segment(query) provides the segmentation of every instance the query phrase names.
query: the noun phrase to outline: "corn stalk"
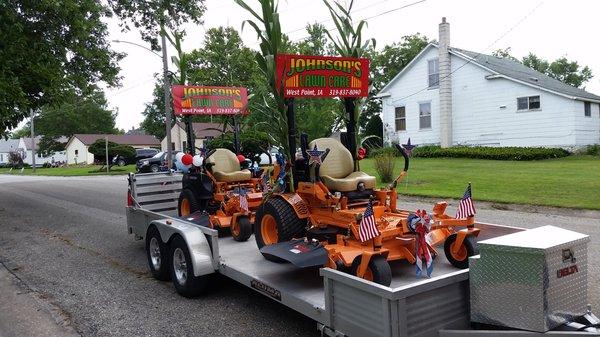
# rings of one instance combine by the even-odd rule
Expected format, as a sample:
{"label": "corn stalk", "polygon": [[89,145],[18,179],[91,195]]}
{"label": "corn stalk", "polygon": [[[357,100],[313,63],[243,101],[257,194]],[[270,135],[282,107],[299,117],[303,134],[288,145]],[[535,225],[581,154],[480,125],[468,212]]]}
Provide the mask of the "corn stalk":
{"label": "corn stalk", "polygon": [[[352,22],[351,12],[354,0],[351,0],[347,8],[334,1],[332,6],[329,0],[323,0],[330,13],[332,19],[338,31],[338,36],[334,38],[330,32],[325,31],[329,38],[333,43],[335,49],[340,56],[358,58],[362,57],[371,46],[375,48],[376,42],[374,38],[363,40],[362,31],[367,24],[366,20],[360,20],[356,26]],[[353,98],[344,98],[346,104],[352,102],[354,106],[353,127],[355,131],[354,144],[362,144],[359,140],[358,124],[359,116],[363,106],[366,102],[366,98],[359,99]],[[349,116],[346,116],[345,120],[347,131],[350,121]],[[352,157],[357,157],[355,152]],[[357,151],[357,147],[353,150]]]}
{"label": "corn stalk", "polygon": [[[261,105],[261,113],[265,114],[268,119],[271,123],[277,143],[283,148],[284,153],[290,162],[293,162],[295,158],[295,149],[290,149],[288,141],[288,122],[286,112],[288,103],[283,96],[282,83],[275,83],[275,57],[279,52],[283,42],[281,28],[278,11],[278,0],[257,0],[261,8],[260,14],[254,10],[243,0],[235,0],[236,3],[250,13],[254,19],[246,20],[242,23],[242,29],[247,25],[253,28],[256,33],[260,43],[260,52],[255,53],[255,59],[269,84],[270,92],[263,96],[263,102]],[[293,192],[293,184],[292,177],[290,174],[290,188]]]}

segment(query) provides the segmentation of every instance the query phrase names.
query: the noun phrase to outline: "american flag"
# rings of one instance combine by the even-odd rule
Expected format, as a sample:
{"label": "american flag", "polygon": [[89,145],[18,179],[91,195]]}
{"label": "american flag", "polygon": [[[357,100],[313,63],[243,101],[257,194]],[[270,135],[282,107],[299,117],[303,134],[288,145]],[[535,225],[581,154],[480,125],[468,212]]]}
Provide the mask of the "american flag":
{"label": "american flag", "polygon": [[249,209],[247,197],[247,193],[245,189],[241,188],[240,187],[239,194],[240,208],[248,213]]}
{"label": "american flag", "polygon": [[380,233],[376,225],[373,209],[372,203],[370,200],[361,220],[359,227],[359,238],[361,242],[364,242],[380,235]]}
{"label": "american flag", "polygon": [[476,214],[475,208],[472,200],[471,185],[472,184],[469,184],[460,202],[455,218],[466,218],[472,216]]}

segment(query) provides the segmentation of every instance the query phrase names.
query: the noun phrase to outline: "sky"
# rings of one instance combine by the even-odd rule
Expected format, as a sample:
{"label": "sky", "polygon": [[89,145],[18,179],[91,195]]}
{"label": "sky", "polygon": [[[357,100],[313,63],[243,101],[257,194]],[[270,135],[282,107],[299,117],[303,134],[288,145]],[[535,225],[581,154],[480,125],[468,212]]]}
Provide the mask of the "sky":
{"label": "sky", "polygon": [[[569,59],[590,67],[595,77],[585,84],[586,90],[600,95],[600,46],[597,42],[597,35],[600,29],[597,18],[600,11],[600,1],[590,0],[504,0],[500,1],[480,0],[354,0],[354,20],[366,18],[368,24],[363,37],[376,37],[378,49],[399,40],[403,36],[420,33],[431,39],[438,39],[438,25],[445,16],[450,24],[451,46],[488,54],[497,49],[510,47],[512,56],[520,58],[531,52],[545,59],[552,60],[565,56]],[[113,50],[128,54],[120,63],[122,80],[122,87],[105,90],[109,106],[118,111],[117,128],[128,130],[139,125],[143,119],[142,113],[146,103],[151,101],[154,84],[154,74],[162,71],[162,60],[145,49],[127,44],[112,42]],[[322,0],[280,0],[279,9],[282,31],[288,34],[292,42],[306,37],[305,26],[310,23],[321,22],[327,29],[333,29],[334,25]],[[187,36],[183,48],[188,51],[202,46],[204,34],[207,29],[220,26],[231,26],[240,31],[243,21],[251,17],[232,0],[206,0],[207,9],[202,25],[189,24],[185,26]],[[137,31],[122,33],[115,18],[109,22],[110,39],[128,41],[145,45]],[[246,46],[257,49],[258,45],[255,33],[247,27],[240,33]],[[258,0],[245,0],[257,9]],[[168,49],[170,58],[174,50]],[[174,70],[174,64],[169,64],[170,69]],[[343,5],[346,0],[339,0]]]}

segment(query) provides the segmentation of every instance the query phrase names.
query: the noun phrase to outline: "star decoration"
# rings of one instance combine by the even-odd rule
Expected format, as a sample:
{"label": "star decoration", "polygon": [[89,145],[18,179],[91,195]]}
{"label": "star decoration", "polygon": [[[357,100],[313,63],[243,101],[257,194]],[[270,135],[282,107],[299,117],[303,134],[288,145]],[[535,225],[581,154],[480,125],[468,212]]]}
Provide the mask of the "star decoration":
{"label": "star decoration", "polygon": [[312,150],[306,150],[306,152],[309,156],[309,165],[316,164],[320,164],[322,163],[321,156],[326,152],[324,151],[318,150],[316,143],[314,147]]}
{"label": "star decoration", "polygon": [[402,147],[405,151],[407,155],[407,156],[411,156],[412,152],[412,150],[417,146],[411,144],[410,138],[409,138],[406,144],[402,144]]}

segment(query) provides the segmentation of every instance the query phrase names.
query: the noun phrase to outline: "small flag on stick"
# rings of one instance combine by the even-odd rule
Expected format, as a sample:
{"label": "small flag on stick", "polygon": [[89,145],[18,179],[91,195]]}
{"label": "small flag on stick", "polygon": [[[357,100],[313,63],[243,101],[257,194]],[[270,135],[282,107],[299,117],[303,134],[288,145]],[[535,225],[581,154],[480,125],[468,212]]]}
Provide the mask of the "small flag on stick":
{"label": "small flag on stick", "polygon": [[467,188],[460,202],[455,218],[460,219],[470,217],[475,215],[476,213],[474,205],[472,199],[471,184],[469,183]]}
{"label": "small flag on stick", "polygon": [[248,202],[247,197],[247,193],[245,189],[241,188],[239,194],[239,196],[240,208],[246,212],[250,211],[249,210]]}
{"label": "small flag on stick", "polygon": [[364,242],[380,235],[380,233],[376,225],[373,208],[371,200],[369,202],[366,208],[359,226],[359,238],[361,242]]}

